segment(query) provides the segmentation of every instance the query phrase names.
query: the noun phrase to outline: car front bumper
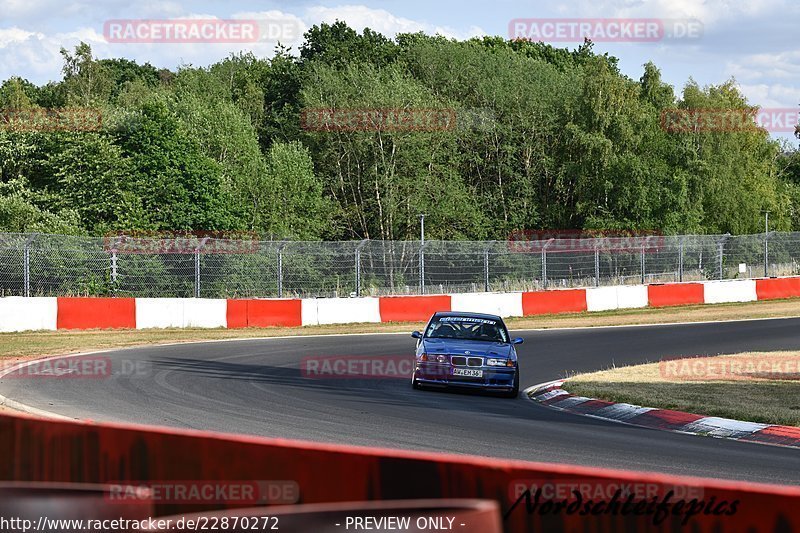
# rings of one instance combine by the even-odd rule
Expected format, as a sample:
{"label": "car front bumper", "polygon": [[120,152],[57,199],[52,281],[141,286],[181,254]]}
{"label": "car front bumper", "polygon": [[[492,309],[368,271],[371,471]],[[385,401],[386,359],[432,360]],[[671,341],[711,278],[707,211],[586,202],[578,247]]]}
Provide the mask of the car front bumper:
{"label": "car front bumper", "polygon": [[452,373],[455,368],[449,364],[431,363],[423,363],[417,362],[414,372],[414,376],[417,383],[427,385],[475,388],[491,390],[511,390],[514,386],[514,379],[517,372],[516,367],[470,367],[470,369],[483,370],[483,376],[478,378],[474,377],[456,376]]}

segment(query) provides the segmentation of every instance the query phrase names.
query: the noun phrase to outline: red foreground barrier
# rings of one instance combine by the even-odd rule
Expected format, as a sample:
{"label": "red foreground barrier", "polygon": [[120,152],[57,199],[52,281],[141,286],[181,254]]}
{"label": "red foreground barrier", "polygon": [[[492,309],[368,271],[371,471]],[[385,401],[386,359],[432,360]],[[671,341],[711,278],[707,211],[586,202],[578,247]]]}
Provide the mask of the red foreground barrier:
{"label": "red foreground barrier", "polygon": [[57,329],[136,328],[135,298],[114,298],[92,297],[81,298],[59,297],[57,301]]}
{"label": "red foreground barrier", "polygon": [[652,285],[648,285],[648,305],[652,307],[658,307],[700,304],[704,304],[704,288],[702,283],[676,283],[674,284]]}
{"label": "red foreground barrier", "polygon": [[[298,504],[413,499],[474,498],[498,501],[505,531],[676,531],[685,527],[694,532],[739,531],[743,532],[800,530],[800,487],[785,487],[601,469],[451,455],[355,447],[240,436],[227,436],[206,432],[145,428],[135,426],[42,420],[26,416],[0,415],[0,480],[108,483],[134,483],[152,480],[286,480],[298,488]],[[632,493],[643,487],[669,503],[665,511],[643,500],[625,512],[620,500],[607,502],[604,507],[589,505],[586,515],[569,514],[564,507],[557,513],[552,502],[541,499],[541,487],[556,489],[578,485],[580,491],[600,489],[607,497],[615,487],[632,487]],[[220,504],[179,503],[172,499],[162,504],[154,497],[155,511],[159,516],[217,510],[236,506]]]}
{"label": "red foreground barrier", "polygon": [[301,300],[297,299],[253,299],[241,300],[227,299],[227,328],[266,327],[274,327],[278,326],[289,327],[298,327],[302,325]]}
{"label": "red foreground barrier", "polygon": [[379,304],[381,322],[408,322],[427,321],[436,311],[447,311],[451,310],[451,296],[447,295],[433,295],[431,296],[410,296],[388,297],[380,297]]}
{"label": "red foreground barrier", "polygon": [[569,290],[559,290],[535,292],[522,292],[522,302],[523,316],[587,311],[586,291],[583,289],[573,289]]}
{"label": "red foreground barrier", "polygon": [[756,291],[758,300],[781,299],[796,297],[800,296],[800,277],[795,277],[791,278],[756,279]]}

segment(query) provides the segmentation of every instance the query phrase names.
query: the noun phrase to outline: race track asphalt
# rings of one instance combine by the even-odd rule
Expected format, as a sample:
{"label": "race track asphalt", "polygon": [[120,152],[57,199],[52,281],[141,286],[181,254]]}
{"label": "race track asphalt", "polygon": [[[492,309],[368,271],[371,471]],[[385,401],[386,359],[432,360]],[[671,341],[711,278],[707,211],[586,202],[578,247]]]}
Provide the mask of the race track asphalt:
{"label": "race track asphalt", "polygon": [[[0,394],[27,405],[74,418],[129,422],[276,437],[575,464],[787,484],[800,484],[800,450],[658,431],[602,421],[548,409],[522,398],[511,400],[475,394],[412,390],[407,379],[311,379],[301,375],[301,359],[318,356],[412,356],[415,341],[408,334],[376,334],[372,335],[257,339],[121,349],[105,353],[113,362],[113,375],[99,378],[7,378],[0,380]],[[670,356],[730,353],[753,350],[800,349],[800,318],[736,322],[511,332],[526,339],[519,348],[522,387],[562,377],[569,373],[651,361]]]}

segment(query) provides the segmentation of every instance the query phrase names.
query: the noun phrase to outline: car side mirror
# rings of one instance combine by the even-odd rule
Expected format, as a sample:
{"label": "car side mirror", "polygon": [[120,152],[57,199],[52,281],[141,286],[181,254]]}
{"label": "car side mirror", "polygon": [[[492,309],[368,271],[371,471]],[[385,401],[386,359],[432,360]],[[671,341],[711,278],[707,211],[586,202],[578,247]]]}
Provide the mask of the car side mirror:
{"label": "car side mirror", "polygon": [[418,331],[413,331],[410,336],[416,339],[421,339],[422,337],[421,333]]}
{"label": "car side mirror", "polygon": [[514,338],[511,343],[516,345],[518,344],[522,344],[524,341],[524,339],[520,337],[516,338]]}

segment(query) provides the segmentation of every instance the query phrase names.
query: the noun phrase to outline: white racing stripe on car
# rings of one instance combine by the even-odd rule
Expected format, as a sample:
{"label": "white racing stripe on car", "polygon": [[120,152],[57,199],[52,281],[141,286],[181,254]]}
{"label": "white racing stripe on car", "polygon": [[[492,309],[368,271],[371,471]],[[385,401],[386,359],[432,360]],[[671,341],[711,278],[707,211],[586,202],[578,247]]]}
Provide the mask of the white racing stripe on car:
{"label": "white racing stripe on car", "polygon": [[696,433],[718,437],[737,438],[748,435],[766,428],[770,424],[765,424],[741,421],[717,417],[706,417],[690,423],[683,427],[681,431]]}

